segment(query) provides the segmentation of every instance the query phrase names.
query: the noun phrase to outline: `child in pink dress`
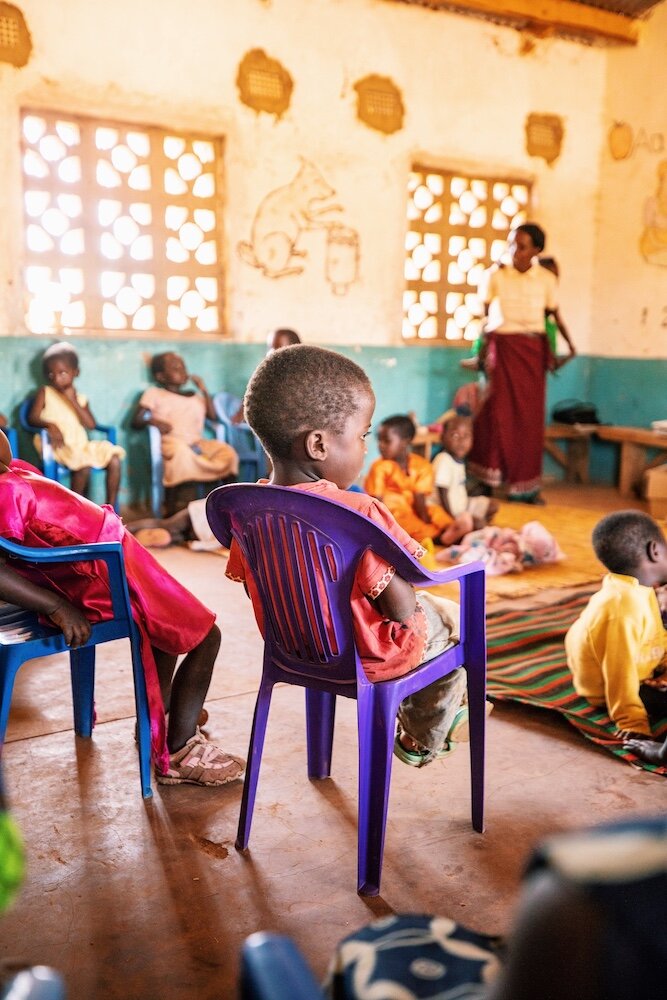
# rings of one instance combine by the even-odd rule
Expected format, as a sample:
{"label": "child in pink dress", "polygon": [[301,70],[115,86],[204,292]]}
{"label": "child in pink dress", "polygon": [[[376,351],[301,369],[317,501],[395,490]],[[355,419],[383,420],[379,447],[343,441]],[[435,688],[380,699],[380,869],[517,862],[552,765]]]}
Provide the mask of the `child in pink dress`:
{"label": "child in pink dress", "polygon": [[[172,784],[184,782],[206,785],[220,785],[243,775],[244,762],[208,742],[197,726],[220,643],[220,633],[212,613],[165,571],[127,531],[111,507],[101,507],[57,483],[34,472],[26,463],[14,462],[6,436],[0,435],[0,536],[26,546],[45,548],[113,541],[122,543],[133,615],[140,632],[151,721],[151,741],[158,783]],[[91,623],[112,618],[111,597],[104,564],[58,564],[35,567],[21,561],[0,559],[0,599],[37,612],[63,631],[67,644],[74,648],[87,642]],[[165,735],[165,707],[169,711],[168,730]],[[178,654],[187,654],[176,670]]]}

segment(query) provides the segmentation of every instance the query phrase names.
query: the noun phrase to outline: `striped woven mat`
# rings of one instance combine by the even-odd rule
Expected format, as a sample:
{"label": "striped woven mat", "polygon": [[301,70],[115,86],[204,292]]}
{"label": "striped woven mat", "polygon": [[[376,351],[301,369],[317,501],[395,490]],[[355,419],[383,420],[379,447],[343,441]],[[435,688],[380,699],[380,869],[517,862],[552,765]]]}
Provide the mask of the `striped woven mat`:
{"label": "striped woven mat", "polygon": [[[578,616],[593,592],[588,590],[556,604],[531,610],[513,610],[491,613],[487,617],[488,667],[488,694],[491,699],[510,700],[558,711],[587,738],[603,747],[629,764],[667,776],[667,767],[648,764],[623,749],[622,744],[614,737],[615,727],[604,709],[594,706],[577,694],[573,687],[565,656],[564,637],[569,627]],[[667,737],[667,717],[653,727],[656,740]]]}

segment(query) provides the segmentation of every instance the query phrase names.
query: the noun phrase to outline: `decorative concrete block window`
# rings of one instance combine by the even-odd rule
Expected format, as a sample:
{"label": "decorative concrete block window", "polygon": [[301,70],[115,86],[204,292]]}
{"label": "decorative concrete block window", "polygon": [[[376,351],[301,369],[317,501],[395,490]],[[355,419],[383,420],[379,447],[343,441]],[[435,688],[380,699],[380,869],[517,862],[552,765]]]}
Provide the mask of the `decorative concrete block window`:
{"label": "decorative concrete block window", "polygon": [[22,159],[26,250],[24,276],[26,326],[34,333],[110,332],[195,335],[220,333],[222,282],[220,233],[221,211],[221,139],[180,133],[162,129],[35,110],[22,111]]}
{"label": "decorative concrete block window", "polygon": [[402,335],[406,342],[444,343],[455,346],[474,341],[479,335],[484,312],[477,290],[483,271],[504,255],[509,231],[526,220],[530,199],[530,186],[526,181],[508,177],[498,178],[415,166],[409,175],[407,212],[408,226],[405,247],[405,289],[403,299]]}

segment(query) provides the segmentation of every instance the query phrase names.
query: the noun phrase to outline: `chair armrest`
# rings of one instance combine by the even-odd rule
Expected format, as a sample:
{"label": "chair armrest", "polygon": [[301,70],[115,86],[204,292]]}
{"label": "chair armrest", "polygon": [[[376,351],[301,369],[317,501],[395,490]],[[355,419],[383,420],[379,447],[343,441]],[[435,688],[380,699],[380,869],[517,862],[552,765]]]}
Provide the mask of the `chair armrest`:
{"label": "chair armrest", "polygon": [[217,419],[212,420],[206,417],[205,426],[217,441],[227,442],[227,435],[226,428],[223,422]]}
{"label": "chair armrest", "polygon": [[242,947],[240,1000],[323,1000],[324,994],[294,942],[283,936],[258,931],[249,937]]}
{"label": "chair armrest", "polygon": [[108,569],[110,591],[114,616],[123,618],[128,617],[130,604],[125,573],[122,546],[121,542],[106,542],[44,549],[25,546],[0,538],[0,551],[26,562],[36,564],[54,564],[104,561]]}
{"label": "chair armrest", "polygon": [[110,443],[117,444],[117,429],[115,426],[111,425],[96,424],[94,429],[105,434]]}

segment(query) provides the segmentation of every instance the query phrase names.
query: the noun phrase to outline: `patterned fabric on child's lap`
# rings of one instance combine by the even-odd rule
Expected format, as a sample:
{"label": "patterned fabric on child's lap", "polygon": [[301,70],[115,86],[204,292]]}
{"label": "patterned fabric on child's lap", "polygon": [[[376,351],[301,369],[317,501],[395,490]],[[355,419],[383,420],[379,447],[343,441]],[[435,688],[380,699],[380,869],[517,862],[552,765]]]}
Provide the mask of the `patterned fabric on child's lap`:
{"label": "patterned fabric on child's lap", "polygon": [[477,560],[483,561],[488,575],[492,576],[520,572],[526,568],[560,561],[565,558],[556,540],[539,521],[530,521],[519,530],[489,526],[465,535],[461,542],[445,549],[437,554],[436,558],[439,562],[456,563],[465,563]]}

